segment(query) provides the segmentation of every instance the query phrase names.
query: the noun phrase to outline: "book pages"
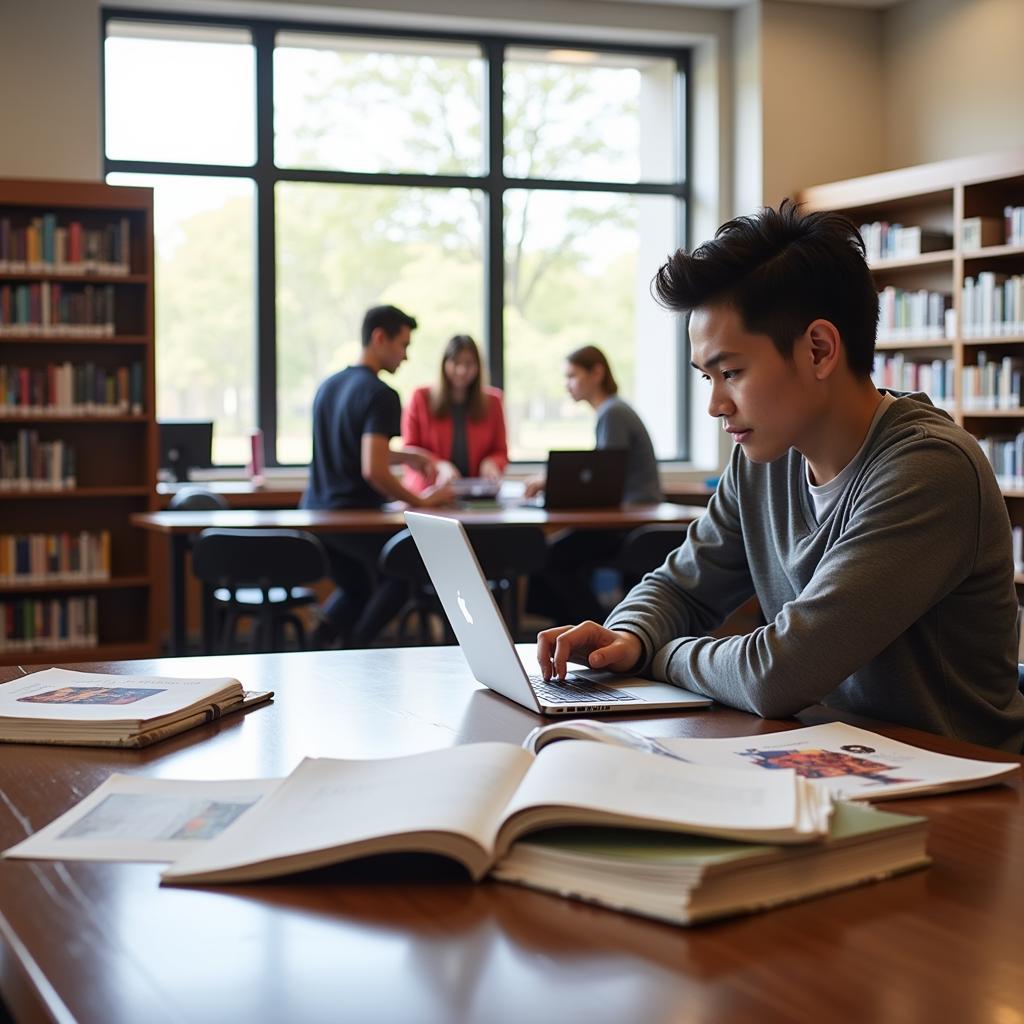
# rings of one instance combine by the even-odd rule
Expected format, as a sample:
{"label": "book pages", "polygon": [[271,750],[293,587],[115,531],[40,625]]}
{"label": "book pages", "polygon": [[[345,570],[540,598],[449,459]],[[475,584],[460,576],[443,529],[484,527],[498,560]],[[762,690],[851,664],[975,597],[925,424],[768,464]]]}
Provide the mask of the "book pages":
{"label": "book pages", "polygon": [[212,781],[151,778],[116,773],[64,815],[4,853],[7,858],[106,861],[145,861],[172,862],[194,846],[212,839],[250,810],[280,781],[272,779]]}
{"label": "book pages", "polygon": [[46,723],[63,722],[94,723],[127,722],[144,722],[170,714],[209,699],[233,687],[241,693],[241,686],[231,678],[210,678],[200,679],[145,677],[81,672],[51,667],[0,685],[0,719]]}
{"label": "book pages", "polygon": [[[216,840],[178,862],[162,876],[166,879],[219,876],[254,878],[343,861],[342,848],[351,856],[394,850],[442,851],[465,862],[464,856],[474,860],[471,873],[482,874],[490,859],[489,845],[505,807],[533,759],[530,754],[510,744],[483,743],[455,747],[412,756],[370,761],[344,761],[324,758],[304,760],[266,801]],[[453,840],[446,845],[436,834],[449,834]],[[428,846],[423,838],[426,833],[434,834]],[[404,844],[402,836],[414,837]]]}

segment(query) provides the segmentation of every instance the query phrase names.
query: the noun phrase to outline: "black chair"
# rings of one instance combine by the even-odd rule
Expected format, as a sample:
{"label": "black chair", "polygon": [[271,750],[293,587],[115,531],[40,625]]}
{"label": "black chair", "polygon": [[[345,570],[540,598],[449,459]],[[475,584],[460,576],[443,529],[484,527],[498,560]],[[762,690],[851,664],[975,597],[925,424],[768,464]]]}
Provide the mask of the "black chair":
{"label": "black chair", "polygon": [[627,535],[616,559],[617,568],[622,572],[624,585],[627,592],[647,573],[660,566],[671,553],[684,542],[686,530],[676,525],[657,524],[638,527]]}
{"label": "black chair", "polygon": [[219,651],[234,651],[238,624],[245,617],[253,619],[250,648],[259,652],[280,649],[284,643],[284,627],[291,624],[299,647],[305,649],[307,645],[305,629],[295,609],[317,603],[316,593],[302,585],[315,582],[329,575],[329,561],[318,537],[303,531],[278,529],[206,529],[196,541],[192,553],[193,573],[210,589],[219,622]]}
{"label": "black chair", "polygon": [[178,489],[171,498],[168,504],[168,510],[185,511],[206,511],[225,510],[229,508],[227,501],[221,496],[210,490],[196,486],[186,486]]}
{"label": "black chair", "polygon": [[[545,563],[547,550],[543,533],[538,527],[527,525],[503,525],[491,527],[472,527],[467,530],[472,547],[514,639],[519,639],[519,623],[517,583],[519,578],[539,570]],[[378,565],[382,574],[407,581],[410,589],[409,598],[400,615],[399,624],[399,639],[409,639],[412,620],[417,619],[419,643],[426,644],[433,642],[429,619],[434,615],[441,621],[445,642],[455,641],[450,626],[409,530],[405,529],[390,539],[381,551]]]}

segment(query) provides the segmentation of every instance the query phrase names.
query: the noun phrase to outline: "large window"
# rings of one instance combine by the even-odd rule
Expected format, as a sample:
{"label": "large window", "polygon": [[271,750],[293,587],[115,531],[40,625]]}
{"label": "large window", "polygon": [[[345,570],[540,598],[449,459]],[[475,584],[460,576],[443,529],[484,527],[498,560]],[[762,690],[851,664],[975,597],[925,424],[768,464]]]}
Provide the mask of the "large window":
{"label": "large window", "polygon": [[593,444],[593,413],[573,405],[563,390],[564,355],[590,342],[607,351],[624,395],[645,416],[660,458],[686,457],[684,343],[676,321],[653,306],[649,280],[667,253],[685,242],[685,54],[485,38],[411,37],[232,19],[207,20],[123,13],[105,20],[105,165],[110,183],[152,184],[156,197],[158,417],[214,419],[216,463],[241,464],[251,429],[264,430],[269,464],[300,465],[310,458],[310,409],[318,381],[358,357],[361,314],[371,305],[394,302],[420,320],[408,361],[391,381],[403,396],[436,378],[443,345],[453,333],[473,333],[487,354],[492,381],[504,388],[512,458],[534,461],[551,448]]}

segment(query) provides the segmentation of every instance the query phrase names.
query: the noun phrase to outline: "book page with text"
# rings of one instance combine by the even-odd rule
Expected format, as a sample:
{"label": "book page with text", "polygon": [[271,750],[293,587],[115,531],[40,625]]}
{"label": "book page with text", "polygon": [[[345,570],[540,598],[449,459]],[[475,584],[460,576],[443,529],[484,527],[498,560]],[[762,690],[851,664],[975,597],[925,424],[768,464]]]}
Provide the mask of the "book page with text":
{"label": "book page with text", "polygon": [[406,757],[368,761],[346,761],[322,758],[304,760],[277,790],[236,824],[201,849],[179,861],[162,876],[168,882],[228,871],[237,878],[261,878],[295,869],[339,862],[349,856],[375,852],[417,850],[450,852],[435,845],[385,841],[389,838],[419,833],[449,833],[460,850],[483,850],[471,869],[480,872],[491,861],[489,844],[504,808],[532,762],[532,756],[512,744],[484,743],[461,746]]}
{"label": "book page with text", "polygon": [[760,773],[723,770],[711,771],[640,751],[586,741],[552,744],[541,751],[506,811],[507,824],[495,845],[501,853],[521,830],[557,823],[630,824],[688,832],[783,842],[806,841],[824,834],[828,824],[828,803],[816,803],[809,821],[794,772]]}

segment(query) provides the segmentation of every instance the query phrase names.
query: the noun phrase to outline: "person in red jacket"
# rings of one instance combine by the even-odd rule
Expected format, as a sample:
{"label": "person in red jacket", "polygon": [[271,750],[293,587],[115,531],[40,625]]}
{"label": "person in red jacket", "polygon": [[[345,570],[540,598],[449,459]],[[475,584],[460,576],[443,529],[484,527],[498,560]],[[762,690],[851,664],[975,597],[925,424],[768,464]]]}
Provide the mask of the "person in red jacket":
{"label": "person in red jacket", "polygon": [[[500,390],[486,386],[478,347],[471,336],[458,334],[450,339],[444,351],[437,387],[418,387],[405,407],[402,418],[403,445],[406,450],[418,451],[435,458],[438,484],[462,477],[481,477],[495,482],[501,479],[508,461],[505,423]],[[413,492],[420,492],[428,486],[427,480],[416,470],[406,467],[405,484]]]}

